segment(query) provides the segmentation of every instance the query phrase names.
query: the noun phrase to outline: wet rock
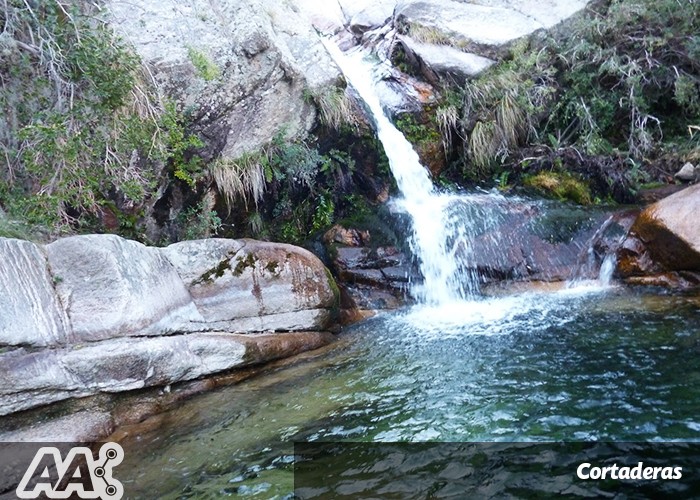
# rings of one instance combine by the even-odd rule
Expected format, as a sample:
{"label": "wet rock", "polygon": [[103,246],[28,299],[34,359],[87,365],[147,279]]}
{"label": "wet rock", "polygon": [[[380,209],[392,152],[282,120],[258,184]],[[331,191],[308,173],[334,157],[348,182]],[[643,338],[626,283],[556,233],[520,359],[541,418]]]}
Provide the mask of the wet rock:
{"label": "wet rock", "polygon": [[339,225],[335,225],[323,235],[323,241],[327,244],[334,243],[338,243],[345,246],[356,247],[368,245],[370,242],[370,234],[368,230],[362,231],[350,228],[345,228]]}
{"label": "wet rock", "polygon": [[650,286],[664,288],[672,290],[692,290],[700,287],[700,273],[684,272],[669,272],[644,276],[633,276],[626,279],[625,282],[630,285],[645,286]]}
{"label": "wet rock", "polygon": [[[329,344],[334,336],[327,332],[299,332],[295,333],[243,335],[220,332],[211,332],[151,338],[129,338],[106,340],[78,346],[34,352],[22,351],[0,358],[0,416],[72,398],[81,398],[101,393],[116,393],[128,390],[168,385],[230,370],[258,364],[293,355]],[[103,414],[99,412],[94,419],[84,419],[85,427],[72,429],[52,426],[42,432],[57,432],[53,436],[78,437],[95,433],[103,437],[111,421]],[[44,436],[34,429],[26,435]]]}
{"label": "wet rock", "polygon": [[48,346],[64,344],[72,338],[69,320],[54,288],[54,279],[49,272],[46,255],[40,247],[28,241],[0,238],[0,314],[0,346],[7,345]]}
{"label": "wet rock", "polygon": [[636,201],[641,204],[648,205],[656,202],[682,190],[687,186],[683,185],[672,184],[654,188],[642,189],[638,192]]}
{"label": "wet rock", "polygon": [[162,335],[186,329],[189,323],[203,320],[176,270],[160,250],[112,235],[84,235],[60,239],[46,246],[49,264],[57,292],[70,320],[75,341],[92,341],[125,336]]}
{"label": "wet rock", "polygon": [[347,296],[347,303],[344,308],[361,310],[374,309],[393,309],[401,306],[406,302],[408,290],[408,281],[417,279],[415,269],[409,265],[408,260],[404,254],[394,247],[380,247],[373,249],[366,247],[351,247],[333,246],[329,253],[334,254],[333,269],[341,287]]}
{"label": "wet rock", "polygon": [[403,36],[398,38],[403,47],[411,65],[419,69],[427,81],[437,85],[441,77],[447,77],[455,82],[462,83],[468,79],[479,74],[495,64],[494,60],[474,54],[467,53],[459,49],[449,46],[418,42],[408,37]]}
{"label": "wet rock", "polygon": [[171,384],[292,355],[328,343],[333,335],[322,332],[308,332],[267,335],[244,335],[221,332],[211,332],[150,338],[127,338],[107,340],[63,348],[33,352],[19,350],[0,358],[0,416],[71,398],[80,398],[100,393],[109,393]]}
{"label": "wet rock", "polygon": [[618,254],[617,274],[623,278],[657,275],[669,272],[700,271],[700,228],[696,223],[697,214],[700,213],[700,184],[687,188],[654,204],[643,210],[632,226]]}
{"label": "wet rock", "polygon": [[261,242],[253,240],[225,240],[210,239],[183,242],[172,245],[163,250],[180,274],[203,318],[200,328],[213,328],[236,332],[280,330],[321,330],[327,326],[336,303],[332,280],[324,265],[311,253],[301,248],[283,244]]}
{"label": "wet rock", "polygon": [[688,162],[684,164],[682,168],[676,173],[674,177],[680,181],[689,182],[693,182],[697,180],[698,176],[698,170],[693,164]]}

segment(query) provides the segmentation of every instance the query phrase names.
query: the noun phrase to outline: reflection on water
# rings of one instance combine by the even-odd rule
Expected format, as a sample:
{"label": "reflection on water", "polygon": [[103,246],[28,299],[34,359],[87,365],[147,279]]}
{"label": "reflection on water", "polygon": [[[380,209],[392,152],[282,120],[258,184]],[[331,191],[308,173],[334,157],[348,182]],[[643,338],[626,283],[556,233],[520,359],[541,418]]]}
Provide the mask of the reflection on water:
{"label": "reflection on water", "polygon": [[528,294],[432,307],[424,306],[376,317],[345,331],[330,353],[190,400],[177,409],[154,418],[150,425],[132,428],[130,436],[122,442],[127,456],[119,471],[129,498],[212,498],[227,495],[248,495],[261,498],[283,497],[292,491],[292,441],[451,441],[455,442],[597,440],[700,440],[700,305],[697,298],[637,295],[628,291],[591,286],[552,293]]}

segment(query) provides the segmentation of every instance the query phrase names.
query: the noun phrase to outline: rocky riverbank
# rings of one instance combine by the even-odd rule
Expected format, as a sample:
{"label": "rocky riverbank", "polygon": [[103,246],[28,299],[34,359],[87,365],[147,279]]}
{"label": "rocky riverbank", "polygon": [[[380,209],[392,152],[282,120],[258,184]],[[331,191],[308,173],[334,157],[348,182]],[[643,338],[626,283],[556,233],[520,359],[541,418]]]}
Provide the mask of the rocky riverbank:
{"label": "rocky riverbank", "polygon": [[1,416],[62,401],[105,393],[117,393],[187,381],[288,356],[323,345],[333,337],[326,332],[333,324],[339,300],[334,280],[319,259],[306,250],[289,245],[246,240],[213,239],[183,242],[163,249],[150,247],[112,235],[90,235],[65,238],[44,246],[21,240],[0,239],[0,410]]}

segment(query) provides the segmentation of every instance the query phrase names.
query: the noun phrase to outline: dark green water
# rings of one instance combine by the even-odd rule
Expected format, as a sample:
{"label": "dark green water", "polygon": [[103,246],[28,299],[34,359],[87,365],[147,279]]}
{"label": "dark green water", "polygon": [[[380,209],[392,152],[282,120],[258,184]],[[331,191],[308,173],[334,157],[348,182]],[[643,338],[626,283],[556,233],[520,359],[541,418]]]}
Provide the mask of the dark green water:
{"label": "dark green water", "polygon": [[292,492],[292,441],[435,441],[468,442],[491,441],[623,441],[700,440],[700,298],[642,294],[624,290],[591,288],[490,299],[435,308],[416,308],[377,317],[347,329],[331,349],[322,355],[227,388],[193,398],[179,408],[160,416],[157,430],[143,431],[122,441],[126,457],[118,472],[129,498],[215,498],[222,497],[283,498]]}

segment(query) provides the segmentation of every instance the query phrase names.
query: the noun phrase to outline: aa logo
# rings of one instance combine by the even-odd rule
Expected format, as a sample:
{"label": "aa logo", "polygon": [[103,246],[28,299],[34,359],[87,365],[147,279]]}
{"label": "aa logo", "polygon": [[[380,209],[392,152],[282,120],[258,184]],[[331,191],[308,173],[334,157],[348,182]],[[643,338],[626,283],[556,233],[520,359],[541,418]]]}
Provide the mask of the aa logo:
{"label": "aa logo", "polygon": [[123,461],[124,453],[122,447],[115,443],[106,443],[100,448],[99,457],[96,461],[90,449],[85,447],[77,447],[70,449],[64,461],[57,447],[43,447],[38,450],[15,492],[20,499],[34,499],[43,494],[50,499],[66,499],[74,495],[86,499],[119,500],[123,495],[123,485],[112,477],[112,469]]}

